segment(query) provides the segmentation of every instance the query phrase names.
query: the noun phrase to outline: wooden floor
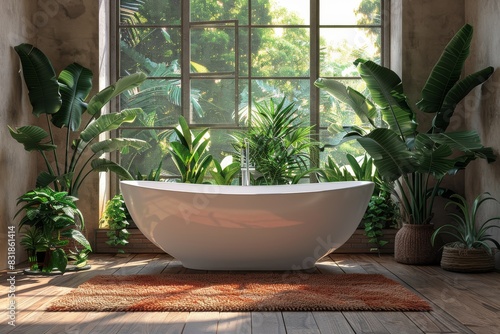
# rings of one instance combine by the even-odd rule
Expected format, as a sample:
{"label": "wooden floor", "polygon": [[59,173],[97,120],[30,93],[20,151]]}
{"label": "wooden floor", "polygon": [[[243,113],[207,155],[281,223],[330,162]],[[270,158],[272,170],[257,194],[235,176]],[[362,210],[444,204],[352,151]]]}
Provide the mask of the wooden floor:
{"label": "wooden floor", "polygon": [[332,255],[321,260],[317,267],[319,271],[331,273],[380,273],[399,282],[429,301],[433,308],[432,312],[252,312],[245,313],[189,312],[61,312],[47,313],[43,311],[55,297],[66,293],[95,275],[104,274],[126,275],[131,274],[148,274],[164,272],[172,273],[186,271],[179,262],[166,255],[91,255],[92,269],[60,276],[46,277],[18,275],[15,282],[16,295],[15,299],[17,311],[15,327],[8,325],[6,290],[8,286],[6,273],[1,274],[2,293],[0,333],[40,334],[47,333],[81,334],[86,333],[136,333],[140,334],[161,333],[226,333],[259,334],[286,333],[290,334],[315,333],[461,333],[500,333],[500,273],[476,274],[460,274],[443,271],[437,266],[410,266],[396,263],[390,255]]}

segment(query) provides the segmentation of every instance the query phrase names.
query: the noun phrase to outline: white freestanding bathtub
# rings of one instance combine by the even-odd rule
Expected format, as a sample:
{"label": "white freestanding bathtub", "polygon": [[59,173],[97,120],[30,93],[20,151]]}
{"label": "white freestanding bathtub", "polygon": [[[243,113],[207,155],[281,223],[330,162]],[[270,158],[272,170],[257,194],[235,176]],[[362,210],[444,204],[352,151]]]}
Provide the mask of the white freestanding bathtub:
{"label": "white freestanding bathtub", "polygon": [[312,268],[317,260],[341,246],[353,234],[365,212],[374,187],[373,183],[358,181],[271,186],[225,186],[147,181],[121,181],[121,189],[128,209],[136,225],[147,238],[167,253],[181,261],[186,268],[209,270],[295,270]]}

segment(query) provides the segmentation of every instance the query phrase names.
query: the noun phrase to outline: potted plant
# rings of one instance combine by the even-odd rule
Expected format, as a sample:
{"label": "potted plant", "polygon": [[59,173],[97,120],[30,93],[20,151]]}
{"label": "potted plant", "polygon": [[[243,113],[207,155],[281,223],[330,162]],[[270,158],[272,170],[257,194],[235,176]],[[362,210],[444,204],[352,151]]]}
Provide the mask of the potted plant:
{"label": "potted plant", "polygon": [[444,207],[455,206],[459,209],[460,214],[454,213],[449,214],[456,224],[446,224],[435,230],[432,236],[432,242],[434,245],[437,235],[449,235],[455,240],[444,245],[441,263],[441,267],[446,270],[458,272],[485,272],[495,270],[494,250],[500,249],[500,243],[489,234],[489,230],[495,228],[500,228],[500,226],[488,224],[495,220],[500,220],[500,217],[491,217],[482,222],[478,222],[477,215],[482,204],[488,201],[499,202],[486,191],[476,197],[470,207],[465,198],[457,194],[452,194],[451,199]]}
{"label": "potted plant", "polygon": [[30,271],[34,272],[39,271],[42,264],[38,262],[44,262],[39,260],[39,254],[45,253],[48,248],[48,243],[41,229],[34,226],[29,226],[31,227],[24,228],[22,232],[22,237],[20,243],[24,248],[27,252],[28,256],[28,261],[30,265]]}
{"label": "potted plant", "polygon": [[[101,114],[102,107],[123,92],[139,85],[146,79],[145,73],[137,73],[122,78],[115,83],[105,88],[90,98],[88,96],[92,88],[92,71],[76,63],[70,64],[57,76],[50,61],[41,50],[29,44],[20,44],[14,48],[21,61],[23,75],[28,91],[33,114],[38,117],[43,114],[45,115],[48,132],[39,126],[24,126],[17,128],[9,127],[11,136],[25,147],[26,151],[38,151],[44,160],[47,170],[40,173],[36,181],[37,187],[53,186],[56,191],[66,191],[72,196],[78,196],[78,190],[90,172],[112,171],[124,179],[132,179],[130,173],[120,165],[110,160],[101,158],[103,154],[127,148],[144,149],[148,147],[147,143],[141,140],[129,138],[114,138],[98,141],[101,134],[118,128],[125,122],[131,122],[143,111],[139,108],[127,109],[117,113]],[[63,147],[57,146],[54,126],[61,131],[60,138],[65,138]],[[87,124],[80,130],[84,112],[90,116]]]}
{"label": "potted plant", "polygon": [[432,218],[435,197],[446,192],[440,186],[445,175],[454,174],[467,166],[469,162],[477,158],[482,158],[490,162],[496,159],[491,148],[483,146],[477,131],[446,131],[458,103],[475,87],[481,84],[490,77],[495,69],[487,67],[464,78],[460,79],[464,63],[468,55],[473,31],[471,25],[465,25],[457,33],[445,48],[443,53],[431,72],[422,91],[422,98],[416,105],[420,111],[436,114],[429,129],[419,131],[416,112],[409,105],[403,90],[403,83],[396,73],[371,61],[359,59],[354,62],[370,93],[371,99],[333,79],[317,79],[316,86],[325,90],[338,99],[350,105],[367,126],[347,127],[347,134],[343,137],[343,141],[356,139],[372,158],[381,176],[386,180],[396,182],[395,195],[400,203],[403,226],[396,235],[395,258],[398,262],[412,264],[425,264],[437,262],[438,253],[432,246],[430,240],[433,230]]}
{"label": "potted plant", "polygon": [[281,184],[294,184],[299,182],[301,178],[316,170],[310,167],[310,150],[317,144],[310,139],[311,126],[307,126],[301,120],[294,103],[287,104],[284,97],[278,104],[272,99],[267,103],[255,103],[255,111],[252,115],[252,121],[247,131],[234,134],[236,142],[233,146],[236,151],[235,157],[237,162],[241,162],[241,153],[248,142],[249,150],[249,162],[255,169],[253,183],[262,185]]}
{"label": "potted plant", "polygon": [[[86,251],[91,251],[90,244],[81,231],[84,227],[84,220],[82,215],[75,203],[77,199],[66,192],[59,192],[47,187],[35,189],[27,192],[18,198],[17,204],[22,206],[15,215],[25,212],[19,223],[19,227],[30,226],[23,235],[22,243],[31,254],[42,251],[46,252],[45,257],[41,271],[44,273],[49,273],[56,269],[63,273],[65,272],[68,262],[68,257],[64,248],[69,246],[71,240],[75,241],[76,254],[88,254],[88,252],[81,253],[78,249],[78,245],[83,247]],[[35,269],[33,257],[30,260],[32,270]]]}
{"label": "potted plant", "polygon": [[203,183],[206,174],[213,159],[212,155],[207,152],[210,141],[208,132],[208,128],[203,129],[195,135],[190,129],[184,117],[180,116],[178,126],[174,129],[173,140],[170,141],[168,150],[172,157],[173,161],[179,172],[181,177],[181,182],[186,183]]}
{"label": "potted plant", "polygon": [[[128,239],[130,234],[127,229],[130,225],[129,220],[131,218],[126,207],[122,194],[118,194],[108,201],[106,203],[103,213],[99,222],[99,226],[110,230],[106,232],[108,239],[107,244],[114,247],[120,247],[128,244]],[[118,248],[117,253],[124,253],[124,249]]]}
{"label": "potted plant", "polygon": [[372,158],[365,154],[360,162],[351,154],[346,154],[348,165],[341,167],[329,156],[324,167],[319,170],[318,174],[320,181],[332,182],[345,181],[369,181],[374,182],[375,186],[366,211],[360,224],[360,228],[364,228],[365,234],[369,239],[368,242],[374,246],[370,250],[379,252],[382,247],[386,245],[388,241],[383,239],[384,234],[383,230],[387,228],[392,228],[397,226],[398,208],[391,195],[394,188],[394,183],[383,180],[374,165]]}

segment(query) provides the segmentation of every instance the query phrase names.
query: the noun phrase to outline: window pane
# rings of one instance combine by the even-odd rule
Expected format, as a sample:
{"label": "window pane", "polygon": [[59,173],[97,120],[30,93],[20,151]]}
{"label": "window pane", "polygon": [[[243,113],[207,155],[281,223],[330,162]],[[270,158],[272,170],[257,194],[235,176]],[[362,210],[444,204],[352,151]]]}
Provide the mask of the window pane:
{"label": "window pane", "polygon": [[191,0],[190,4],[191,16],[191,22],[211,21],[238,20],[240,25],[244,25],[248,24],[248,0],[219,0],[215,1],[197,0]]}
{"label": "window pane", "polygon": [[148,24],[166,24],[173,25],[180,24],[181,18],[181,0],[149,0],[145,1],[137,0],[120,0],[120,24],[125,25]]}
{"label": "window pane", "polygon": [[309,103],[310,99],[310,90],[309,80],[305,79],[292,79],[288,80],[252,80],[252,101],[263,102],[267,102],[271,98],[273,98],[275,102],[280,102],[285,96],[288,102],[294,102],[302,121],[309,123],[310,105]]}
{"label": "window pane", "polygon": [[151,77],[165,77],[180,76],[179,60],[181,53],[181,40],[179,28],[120,28],[120,75],[122,76],[139,71],[141,71]]}
{"label": "window pane", "polygon": [[348,1],[344,0],[320,0],[320,25],[354,25],[361,24],[380,25],[381,21],[381,1],[373,1],[351,0]]}
{"label": "window pane", "polygon": [[309,35],[309,29],[305,28],[254,28],[252,32],[252,75],[265,77],[278,76],[282,76],[305,77],[309,76],[310,61],[309,50],[310,46]]}
{"label": "window pane", "polygon": [[[325,148],[324,152],[320,152],[320,167],[324,167],[329,155],[339,166],[348,165],[349,163],[346,157],[347,153],[351,154],[356,157],[361,156],[366,152],[357,141],[353,140],[336,147],[331,147]],[[320,130],[320,142],[324,144],[330,144],[334,143],[332,135],[326,130]]]}
{"label": "window pane", "polygon": [[210,129],[209,133],[211,141],[209,148],[209,152],[216,160],[220,162],[226,157],[235,154],[235,151],[232,145],[234,141],[231,134],[238,130],[226,129]]}
{"label": "window pane", "polygon": [[310,19],[309,1],[305,0],[277,0],[273,1],[263,0],[252,0],[252,24],[294,25],[309,25]]}
{"label": "window pane", "polygon": [[322,28],[320,31],[320,47],[322,51],[320,59],[320,76],[359,76],[355,66],[353,65],[353,61],[359,58],[369,59],[380,64],[381,58],[381,32],[380,28]]}
{"label": "window pane", "polygon": [[[320,90],[320,127],[327,127],[334,123],[341,125],[360,125],[360,121],[351,107],[335,98],[324,90]],[[368,92],[364,81],[360,79],[358,80],[338,80],[346,86],[349,86],[366,96]]]}
{"label": "window pane", "polygon": [[[166,126],[170,126],[176,123],[181,112],[181,87],[179,79],[166,80],[152,79],[145,81],[139,88],[132,93],[127,92],[121,95],[121,109],[130,108],[143,108],[144,114],[139,116],[133,124],[135,126],[153,127]],[[128,123],[123,126],[128,126]]]}
{"label": "window pane", "polygon": [[[191,79],[191,94],[199,97],[198,101],[199,105],[194,104],[192,99],[191,108],[191,122],[195,124],[225,124],[236,125],[234,116],[235,110],[235,95],[236,91],[234,79]],[[199,112],[198,108],[203,111]]]}
{"label": "window pane", "polygon": [[235,27],[220,27],[200,28],[196,27],[191,30],[191,61],[195,63],[191,66],[191,72],[204,73],[235,72]]}
{"label": "window pane", "polygon": [[176,175],[177,173],[171,158],[168,154],[167,149],[168,140],[172,130],[149,130],[127,129],[122,129],[120,132],[120,136],[130,138],[134,138],[144,140],[150,144],[151,148],[145,151],[139,153],[135,150],[128,152],[121,153],[121,162],[122,166],[126,167],[133,176],[136,176],[139,172],[143,175],[149,174],[152,170],[156,170],[161,162],[162,164],[163,175]]}

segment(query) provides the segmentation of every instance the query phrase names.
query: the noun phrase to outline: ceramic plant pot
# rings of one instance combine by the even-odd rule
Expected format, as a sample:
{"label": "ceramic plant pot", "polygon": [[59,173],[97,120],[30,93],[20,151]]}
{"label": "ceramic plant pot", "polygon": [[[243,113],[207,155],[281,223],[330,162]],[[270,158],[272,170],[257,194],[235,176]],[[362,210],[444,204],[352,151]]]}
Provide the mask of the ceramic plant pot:
{"label": "ceramic plant pot", "polygon": [[469,249],[446,246],[444,246],[441,262],[441,268],[448,271],[473,273],[478,272],[486,272],[493,271],[495,268],[494,254],[489,254],[484,248],[474,249]]}
{"label": "ceramic plant pot", "polygon": [[434,229],[434,224],[403,224],[403,227],[396,233],[394,255],[397,262],[406,264],[421,265],[435,264],[439,263],[439,253],[437,248],[432,246],[431,239]]}

